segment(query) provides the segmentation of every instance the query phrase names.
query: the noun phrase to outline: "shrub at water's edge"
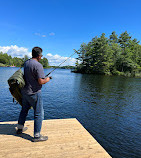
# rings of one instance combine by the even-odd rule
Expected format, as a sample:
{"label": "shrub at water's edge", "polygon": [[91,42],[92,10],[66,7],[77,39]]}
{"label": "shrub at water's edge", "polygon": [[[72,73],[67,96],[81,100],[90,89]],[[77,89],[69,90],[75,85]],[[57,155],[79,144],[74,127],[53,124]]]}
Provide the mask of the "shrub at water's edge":
{"label": "shrub at water's edge", "polygon": [[104,33],[99,37],[94,37],[88,44],[82,43],[79,50],[75,50],[75,51],[78,55],[76,66],[74,72],[87,73],[99,74],[114,75],[135,76],[141,77],[141,46],[137,40],[138,39],[132,39],[132,37],[125,30],[118,38],[118,35],[114,32],[107,38]]}
{"label": "shrub at water's edge", "polygon": [[6,67],[8,66],[2,63],[0,63],[0,67]]}

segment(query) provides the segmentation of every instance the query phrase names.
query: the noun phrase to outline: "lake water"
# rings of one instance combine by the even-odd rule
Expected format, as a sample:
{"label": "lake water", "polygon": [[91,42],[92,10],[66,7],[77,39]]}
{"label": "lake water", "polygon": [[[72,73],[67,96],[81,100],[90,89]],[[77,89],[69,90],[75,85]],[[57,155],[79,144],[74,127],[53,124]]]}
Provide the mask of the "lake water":
{"label": "lake water", "polygon": [[[45,115],[45,119],[54,119],[73,118],[77,118],[80,122],[91,134],[107,151],[113,158],[141,158],[141,78],[129,78],[113,76],[92,75],[84,74],[73,73],[69,70],[61,69],[56,69],[52,74],[53,79],[42,87],[42,92],[44,104]],[[19,113],[21,107],[17,104],[13,104],[11,95],[8,88],[7,79],[19,68],[4,68],[0,67],[0,121],[14,121],[18,120]],[[33,119],[33,112],[31,109],[27,118],[29,120]],[[52,69],[45,69],[45,74],[49,73]]]}

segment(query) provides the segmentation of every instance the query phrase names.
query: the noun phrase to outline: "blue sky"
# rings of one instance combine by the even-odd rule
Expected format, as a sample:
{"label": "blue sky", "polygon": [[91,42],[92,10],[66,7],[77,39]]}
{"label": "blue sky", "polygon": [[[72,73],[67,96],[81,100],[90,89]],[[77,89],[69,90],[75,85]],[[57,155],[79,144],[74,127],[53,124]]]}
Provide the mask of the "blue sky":
{"label": "blue sky", "polygon": [[[108,38],[112,31],[116,31],[118,35],[125,31],[126,31],[135,38],[141,41],[141,0],[26,0],[22,1],[18,0],[1,0],[0,3],[0,51],[7,52],[13,56],[22,56],[26,54],[28,55],[31,53],[31,49],[35,46],[40,46],[43,50],[43,55],[49,59],[50,65],[57,65],[74,52],[73,49],[78,49],[83,42],[88,43],[93,37],[102,35],[100,34],[104,32]],[[67,64],[73,65],[76,60],[72,59]],[[74,58],[77,56],[75,54]]]}

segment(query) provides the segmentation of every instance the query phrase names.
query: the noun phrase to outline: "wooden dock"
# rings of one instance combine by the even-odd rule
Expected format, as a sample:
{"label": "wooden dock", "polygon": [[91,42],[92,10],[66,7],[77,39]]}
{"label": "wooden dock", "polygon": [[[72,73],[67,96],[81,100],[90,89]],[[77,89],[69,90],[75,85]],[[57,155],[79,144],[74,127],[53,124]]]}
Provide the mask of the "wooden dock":
{"label": "wooden dock", "polygon": [[25,126],[27,126],[28,130],[24,133],[19,136],[15,134],[15,127],[17,126],[17,122],[0,122],[0,158],[110,158],[110,156],[103,148],[87,131],[76,119],[57,119],[55,120],[44,120],[43,122],[42,131],[42,135],[46,135],[50,138],[47,141],[43,142],[32,142],[33,131],[34,121],[26,121]]}

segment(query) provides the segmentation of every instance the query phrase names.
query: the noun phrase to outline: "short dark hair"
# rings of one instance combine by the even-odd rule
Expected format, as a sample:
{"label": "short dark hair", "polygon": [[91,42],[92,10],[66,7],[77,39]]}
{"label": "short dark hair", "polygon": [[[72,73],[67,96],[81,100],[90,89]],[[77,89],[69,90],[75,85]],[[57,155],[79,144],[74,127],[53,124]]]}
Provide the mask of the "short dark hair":
{"label": "short dark hair", "polygon": [[32,50],[32,57],[35,58],[41,55],[42,55],[42,50],[43,52],[42,48],[38,47],[34,47]]}

